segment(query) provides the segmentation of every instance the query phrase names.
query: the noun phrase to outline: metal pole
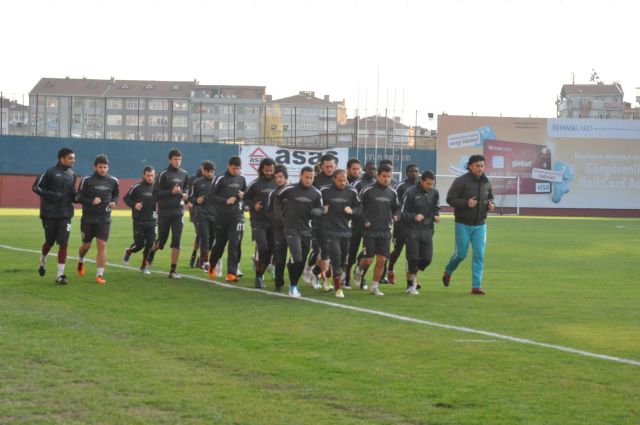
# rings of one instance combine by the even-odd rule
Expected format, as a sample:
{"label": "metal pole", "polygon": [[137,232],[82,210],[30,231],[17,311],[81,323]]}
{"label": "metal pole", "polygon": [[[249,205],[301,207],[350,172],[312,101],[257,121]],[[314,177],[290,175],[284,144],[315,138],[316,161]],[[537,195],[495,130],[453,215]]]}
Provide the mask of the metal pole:
{"label": "metal pole", "polygon": [[0,135],[2,135],[4,131],[3,128],[3,114],[2,110],[3,102],[3,92],[0,91]]}
{"label": "metal pole", "polygon": [[201,100],[200,104],[199,117],[199,135],[200,143],[202,143],[202,115],[203,103]]}
{"label": "metal pole", "polygon": [[385,109],[385,130],[384,149],[383,157],[386,158],[387,156],[387,151],[388,131],[388,112],[386,107]]}
{"label": "metal pole", "polygon": [[233,108],[233,140],[235,144],[236,142],[236,122],[237,118],[236,113],[236,106],[234,103]]}
{"label": "metal pole", "polygon": [[39,110],[38,112],[39,99],[39,95],[40,94],[36,93],[36,111],[35,130],[35,134],[33,135],[37,136],[38,134],[38,116]]}
{"label": "metal pole", "polygon": [[297,147],[297,106],[294,106],[294,146]]}

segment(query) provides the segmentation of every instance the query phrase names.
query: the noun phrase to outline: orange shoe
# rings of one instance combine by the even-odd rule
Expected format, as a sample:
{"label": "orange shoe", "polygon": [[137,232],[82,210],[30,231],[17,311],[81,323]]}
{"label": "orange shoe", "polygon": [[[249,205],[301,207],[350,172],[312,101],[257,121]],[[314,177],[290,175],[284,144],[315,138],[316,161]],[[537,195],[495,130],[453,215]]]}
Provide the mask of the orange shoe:
{"label": "orange shoe", "polygon": [[238,282],[239,280],[239,278],[235,275],[230,273],[226,275],[225,281],[228,282],[232,283],[234,282]]}
{"label": "orange shoe", "polygon": [[95,280],[96,280],[96,283],[101,284],[103,285],[107,283],[105,279],[101,276],[97,276]]}
{"label": "orange shoe", "polygon": [[77,274],[80,276],[84,276],[86,271],[84,263],[78,263],[77,268]]}
{"label": "orange shoe", "polygon": [[217,276],[216,271],[216,267],[210,267],[208,271],[208,274],[211,279],[215,279]]}

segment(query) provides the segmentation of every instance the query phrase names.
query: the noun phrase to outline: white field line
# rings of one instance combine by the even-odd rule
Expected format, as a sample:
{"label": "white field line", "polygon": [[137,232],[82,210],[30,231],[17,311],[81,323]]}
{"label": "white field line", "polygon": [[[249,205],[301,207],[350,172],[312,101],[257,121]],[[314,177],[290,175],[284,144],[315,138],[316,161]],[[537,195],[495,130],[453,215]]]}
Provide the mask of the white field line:
{"label": "white field line", "polygon": [[[596,359],[636,366],[640,366],[640,361],[612,356],[604,354],[595,353],[554,344],[546,343],[518,337],[465,327],[440,323],[376,310],[306,297],[301,297],[293,300],[318,304],[388,318],[406,322],[482,336],[559,351]],[[181,275],[185,278],[213,284],[225,288],[258,293],[268,296],[291,298],[285,294],[234,285],[212,280],[207,278],[188,275]],[[20,252],[40,254],[40,251],[16,247],[0,244],[0,248]],[[136,267],[108,263],[109,267],[119,268],[138,271]],[[152,271],[154,273],[167,275],[167,272]],[[67,257],[74,260],[74,257]],[[91,259],[86,261],[93,262]]]}

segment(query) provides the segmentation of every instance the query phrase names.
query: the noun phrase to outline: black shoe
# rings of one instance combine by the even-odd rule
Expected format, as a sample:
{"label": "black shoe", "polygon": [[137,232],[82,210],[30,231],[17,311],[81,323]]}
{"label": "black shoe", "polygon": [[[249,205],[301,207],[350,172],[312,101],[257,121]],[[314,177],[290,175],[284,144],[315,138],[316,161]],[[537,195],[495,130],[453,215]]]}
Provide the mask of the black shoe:
{"label": "black shoe", "polygon": [[38,272],[39,276],[43,277],[45,275],[46,271],[45,267],[41,265],[40,265],[38,269]]}
{"label": "black shoe", "polygon": [[282,291],[283,285],[276,285],[274,289],[274,292],[281,293]]}
{"label": "black shoe", "polygon": [[196,253],[193,253],[191,257],[190,258],[189,266],[192,268],[194,268],[196,267],[197,259]]}
{"label": "black shoe", "polygon": [[446,287],[448,287],[450,283],[451,277],[450,273],[444,272],[442,278],[443,285]]}
{"label": "black shoe", "polygon": [[256,277],[255,282],[255,287],[258,289],[264,289],[265,287],[264,282],[262,277]]}
{"label": "black shoe", "polygon": [[351,287],[350,283],[346,283],[343,285],[343,289],[347,290],[351,290],[352,289],[352,285]]}
{"label": "black shoe", "polygon": [[65,285],[68,283],[68,279],[67,279],[66,275],[60,275],[62,276],[58,276],[55,281],[56,283],[61,285]]}
{"label": "black shoe", "polygon": [[367,283],[363,276],[360,284],[360,289],[363,290],[367,289]]}
{"label": "black shoe", "polygon": [[388,284],[390,283],[386,277],[384,277],[380,279],[379,284]]}

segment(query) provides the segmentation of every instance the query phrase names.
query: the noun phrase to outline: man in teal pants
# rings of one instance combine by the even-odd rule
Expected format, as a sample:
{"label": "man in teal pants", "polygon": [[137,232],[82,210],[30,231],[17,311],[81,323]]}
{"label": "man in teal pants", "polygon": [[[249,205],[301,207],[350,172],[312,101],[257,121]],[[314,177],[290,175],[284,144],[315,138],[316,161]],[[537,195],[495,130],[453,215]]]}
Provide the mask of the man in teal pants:
{"label": "man in teal pants", "polygon": [[484,173],[485,159],[482,155],[473,155],[468,160],[467,173],[455,179],[447,194],[447,203],[454,208],[455,222],[455,251],[445,269],[442,280],[445,287],[449,286],[452,274],[467,255],[469,244],[472,248],[472,287],[471,294],[482,295],[486,293],[481,289],[484,266],[484,256],[486,241],[486,220],[488,212],[495,209],[491,184]]}

